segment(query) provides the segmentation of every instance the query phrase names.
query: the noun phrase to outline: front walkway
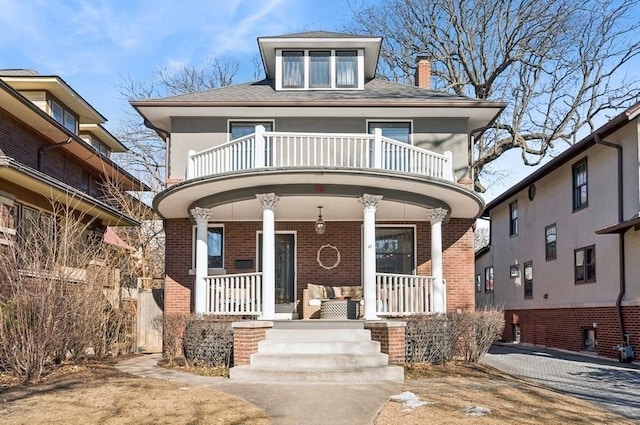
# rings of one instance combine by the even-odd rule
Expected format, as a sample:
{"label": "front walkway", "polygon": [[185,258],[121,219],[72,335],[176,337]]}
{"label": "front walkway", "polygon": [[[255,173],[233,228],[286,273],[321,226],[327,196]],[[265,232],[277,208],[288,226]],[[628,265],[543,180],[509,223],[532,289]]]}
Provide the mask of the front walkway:
{"label": "front walkway", "polygon": [[559,392],[599,404],[606,409],[636,421],[640,421],[640,367],[635,364],[625,364],[612,360],[524,345],[508,344],[495,344],[481,362],[507,373],[535,381]]}
{"label": "front walkway", "polygon": [[188,386],[206,387],[237,396],[246,400],[263,409],[269,417],[272,424],[277,425],[311,424],[322,425],[371,425],[390,396],[401,392],[402,384],[387,383],[383,384],[355,384],[309,383],[299,382],[287,384],[234,383],[225,378],[199,376],[159,367],[157,363],[161,358],[160,354],[139,356],[119,363],[115,367],[124,372],[150,378],[163,379],[181,383]]}

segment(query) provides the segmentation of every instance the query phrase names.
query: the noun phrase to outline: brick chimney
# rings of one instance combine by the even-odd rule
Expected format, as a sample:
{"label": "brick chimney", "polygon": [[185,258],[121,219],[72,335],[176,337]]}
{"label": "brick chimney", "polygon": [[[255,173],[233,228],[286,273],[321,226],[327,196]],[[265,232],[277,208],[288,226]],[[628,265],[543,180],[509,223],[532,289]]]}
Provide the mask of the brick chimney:
{"label": "brick chimney", "polygon": [[431,89],[431,85],[430,81],[431,77],[431,64],[429,58],[425,56],[417,56],[416,61],[415,86],[422,88]]}

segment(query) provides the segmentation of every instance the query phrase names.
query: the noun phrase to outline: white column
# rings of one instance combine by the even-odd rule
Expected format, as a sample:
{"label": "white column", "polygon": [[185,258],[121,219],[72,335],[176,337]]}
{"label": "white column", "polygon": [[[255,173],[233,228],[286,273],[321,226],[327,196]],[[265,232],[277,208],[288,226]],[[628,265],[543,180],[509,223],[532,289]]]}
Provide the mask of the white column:
{"label": "white column", "polygon": [[256,194],[256,198],[262,203],[263,211],[262,270],[262,314],[260,319],[265,320],[275,320],[275,217],[274,210],[280,198],[273,193],[267,194]]}
{"label": "white column", "polygon": [[195,268],[194,302],[195,314],[201,314],[206,312],[206,287],[205,278],[208,272],[208,260],[207,227],[211,214],[211,210],[206,208],[196,207],[190,211],[196,222],[196,245]]}
{"label": "white column", "polygon": [[364,303],[364,320],[377,320],[376,289],[376,275],[375,220],[375,214],[378,202],[382,199],[382,196],[376,195],[364,194],[359,200],[363,208],[363,281]]}
{"label": "white column", "polygon": [[433,308],[436,313],[446,313],[446,291],[443,280],[442,247],[442,222],[447,215],[447,210],[443,208],[427,209],[427,217],[431,224],[431,260],[432,276],[434,277],[433,290]]}

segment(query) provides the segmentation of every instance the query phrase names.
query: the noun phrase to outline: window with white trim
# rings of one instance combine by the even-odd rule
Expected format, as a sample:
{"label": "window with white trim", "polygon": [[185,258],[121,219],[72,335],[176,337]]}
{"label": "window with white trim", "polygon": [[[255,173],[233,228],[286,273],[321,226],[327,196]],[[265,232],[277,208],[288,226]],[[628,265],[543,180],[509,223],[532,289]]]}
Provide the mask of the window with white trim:
{"label": "window with white trim", "polygon": [[376,228],[376,271],[380,273],[387,273],[411,275],[415,272],[415,227],[393,227],[381,226]]}
{"label": "window with white trim", "polygon": [[362,58],[363,52],[356,50],[337,50],[333,49],[319,50],[312,50],[290,50],[278,51],[277,61],[279,65],[279,74],[276,78],[276,89],[358,89],[364,84],[363,77],[363,62]]}
{"label": "window with white trim", "polygon": [[273,131],[273,121],[229,121],[229,140],[233,140],[255,133],[255,126],[261,125],[265,127],[265,131]]}
{"label": "window with white trim", "polygon": [[412,129],[411,129],[411,121],[368,121],[368,133],[373,134],[375,129],[377,128],[381,129],[382,136],[396,140],[401,142],[410,144],[411,142],[410,138]]}
{"label": "window with white trim", "polygon": [[49,103],[50,103],[51,116],[58,122],[70,131],[77,135],[78,132],[77,123],[77,119],[76,115],[66,108],[60,103],[54,99],[50,99]]}
{"label": "window with white trim", "polygon": [[[207,228],[207,268],[210,270],[219,270],[224,269],[224,226],[221,225],[209,224]],[[197,236],[196,228],[194,225],[193,230],[193,244],[192,267],[195,271],[196,246]]]}

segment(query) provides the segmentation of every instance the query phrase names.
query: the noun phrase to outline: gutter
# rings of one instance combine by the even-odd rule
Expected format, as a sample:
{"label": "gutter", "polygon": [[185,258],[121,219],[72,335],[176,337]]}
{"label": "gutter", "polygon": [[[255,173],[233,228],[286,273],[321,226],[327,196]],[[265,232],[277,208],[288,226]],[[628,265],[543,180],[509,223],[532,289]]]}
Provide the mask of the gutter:
{"label": "gutter", "polygon": [[[626,292],[626,279],[625,272],[626,268],[625,259],[625,253],[624,232],[618,233],[619,243],[619,293],[615,304],[617,312],[620,334],[622,345],[626,344],[626,334],[622,309],[622,300]],[[617,183],[618,223],[624,222],[623,201],[623,150],[622,146],[602,140],[600,134],[596,133],[594,136],[595,143],[604,146],[616,149],[617,153]]]}
{"label": "gutter", "polygon": [[43,161],[43,155],[45,151],[47,151],[55,149],[71,143],[72,142],[72,138],[70,135],[67,140],[62,142],[56,143],[52,145],[45,147],[41,147],[38,149],[37,162],[37,167],[38,171],[42,171]]}

